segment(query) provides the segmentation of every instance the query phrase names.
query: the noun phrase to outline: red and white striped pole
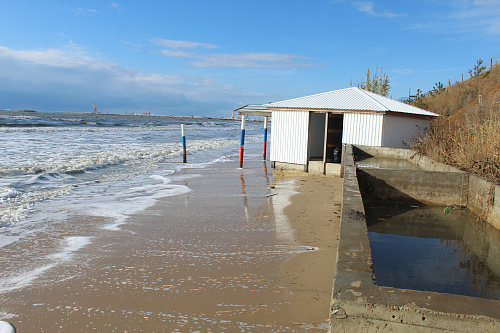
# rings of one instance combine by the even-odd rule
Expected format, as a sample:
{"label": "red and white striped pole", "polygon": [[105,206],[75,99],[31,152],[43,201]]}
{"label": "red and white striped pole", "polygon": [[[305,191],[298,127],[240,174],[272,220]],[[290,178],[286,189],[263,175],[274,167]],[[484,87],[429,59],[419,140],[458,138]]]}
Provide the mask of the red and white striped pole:
{"label": "red and white striped pole", "polygon": [[183,163],[187,163],[187,150],[186,146],[185,129],[185,124],[181,124],[182,143],[183,153]]}
{"label": "red and white striped pole", "polygon": [[241,129],[240,147],[239,164],[239,168],[243,168],[243,162],[244,146],[245,128],[245,123],[246,119],[244,115],[242,116]]}
{"label": "red and white striped pole", "polygon": [[263,148],[263,158],[264,162],[266,160],[267,150],[267,141],[268,123],[268,116],[264,117],[264,131]]}

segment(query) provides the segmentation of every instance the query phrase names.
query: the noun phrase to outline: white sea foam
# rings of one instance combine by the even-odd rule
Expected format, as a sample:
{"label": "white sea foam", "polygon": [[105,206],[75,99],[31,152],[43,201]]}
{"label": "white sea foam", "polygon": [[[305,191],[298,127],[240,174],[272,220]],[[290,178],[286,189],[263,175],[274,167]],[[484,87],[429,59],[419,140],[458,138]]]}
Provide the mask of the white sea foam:
{"label": "white sea foam", "polygon": [[169,184],[171,180],[165,179],[161,184],[152,184],[135,187],[123,190],[120,194],[103,202],[94,204],[91,210],[93,215],[111,218],[113,222],[102,227],[108,230],[120,230],[120,226],[126,223],[126,219],[130,215],[146,209],[156,203],[156,199],[183,194],[192,191],[189,187],[182,185],[177,185]]}
{"label": "white sea foam", "polygon": [[70,185],[47,189],[37,189],[32,192],[27,192],[27,193],[14,190],[10,191],[8,199],[2,200],[2,204],[0,206],[0,225],[16,222],[23,220],[29,215],[29,211],[33,209],[35,202],[39,202],[50,198],[68,193],[74,188]]}
{"label": "white sea foam", "polygon": [[17,317],[17,315],[11,313],[0,311],[0,319],[5,320],[11,319]]}
{"label": "white sea foam", "polygon": [[285,208],[291,205],[291,196],[297,193],[295,190],[296,184],[292,181],[284,181],[275,185],[280,191],[279,195],[272,196],[271,199],[273,203],[274,211],[275,219],[274,217],[276,234],[277,239],[291,243],[294,243],[293,229],[287,216],[285,213]]}
{"label": "white sea foam", "polygon": [[[106,140],[95,147],[80,146],[76,148],[71,146],[60,149],[50,148],[54,155],[49,158],[34,156],[24,160],[32,160],[29,164],[18,163],[13,159],[5,162],[6,167],[0,167],[0,174],[2,178],[0,194],[0,223],[12,223],[26,219],[29,215],[34,203],[71,192],[75,186],[88,185],[95,181],[113,182],[122,180],[137,174],[142,174],[158,168],[158,163],[180,156],[182,151],[180,143],[148,143],[140,146],[135,143],[114,145],[110,148],[106,146]],[[204,140],[193,140],[189,142],[189,159],[194,162],[176,168],[203,168],[212,163],[224,161],[227,157],[213,156],[208,155],[210,162],[198,162],[192,156],[199,152],[206,155],[208,151],[224,149],[238,145],[238,140],[214,139]],[[124,166],[120,168],[108,168],[112,166]],[[82,183],[83,179],[91,181]]]}
{"label": "white sea foam", "polygon": [[[167,158],[177,156],[183,152],[180,143],[159,143],[139,146],[122,145],[112,147],[113,150],[104,148],[97,151],[86,152],[79,154],[77,152],[65,153],[58,157],[55,151],[50,158],[41,158],[29,164],[25,164],[24,160],[18,163],[11,159],[5,162],[3,167],[0,167],[0,175],[34,174],[45,173],[72,173],[101,168],[112,165],[122,164],[128,161],[140,160],[152,163],[156,163]],[[218,149],[231,146],[237,146],[238,140],[213,139],[211,140],[194,140],[189,142],[189,153],[192,154],[200,151]]]}
{"label": "white sea foam", "polygon": [[0,292],[7,292],[25,287],[25,286],[29,285],[41,275],[62,262],[70,260],[73,256],[75,252],[87,245],[91,243],[91,238],[83,236],[70,236],[63,239],[59,252],[48,255],[45,259],[46,263],[43,265],[9,277],[4,278],[0,278]]}
{"label": "white sea foam", "polygon": [[91,243],[91,238],[83,236],[69,236],[65,238],[63,244],[62,251],[54,254],[50,257],[57,259],[64,260],[69,260],[73,254],[75,252],[87,245]]}
{"label": "white sea foam", "polygon": [[[184,168],[204,168],[213,163],[227,161],[236,154],[239,143],[239,124],[231,123],[227,126],[198,123],[187,126],[188,164],[180,163],[182,152],[179,124],[151,128],[137,127],[88,127],[88,121],[85,128],[55,127],[28,128],[24,127],[0,128],[2,135],[0,142],[0,248],[4,248],[7,254],[2,264],[9,268],[8,260],[17,260],[16,265],[0,273],[0,291],[15,290],[31,284],[58,265],[71,260],[76,252],[102,234],[99,227],[111,232],[117,232],[130,222],[130,215],[139,213],[155,204],[159,198],[188,193],[191,189],[182,181],[199,175],[183,175],[176,172]],[[250,126],[246,140],[247,144],[261,141],[261,135],[253,134]],[[39,234],[48,243],[39,249],[33,243],[39,241]],[[22,117],[23,121],[43,123],[44,119]],[[82,118],[51,120],[78,123]],[[80,224],[81,216],[96,216],[100,219],[87,219]],[[63,238],[60,246],[52,244],[51,239]],[[88,229],[89,223],[96,223],[96,228]],[[68,226],[73,235],[67,238]],[[95,231],[88,237],[89,230]]]}

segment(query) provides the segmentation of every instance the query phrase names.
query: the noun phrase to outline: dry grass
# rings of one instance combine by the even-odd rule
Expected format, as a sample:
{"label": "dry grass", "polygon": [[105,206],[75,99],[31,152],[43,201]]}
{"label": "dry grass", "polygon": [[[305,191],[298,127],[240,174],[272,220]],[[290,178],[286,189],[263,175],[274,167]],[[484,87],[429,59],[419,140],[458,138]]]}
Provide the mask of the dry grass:
{"label": "dry grass", "polygon": [[[443,115],[432,122],[430,128],[414,140],[411,147],[435,160],[451,165],[478,175],[500,181],[500,66],[495,66],[484,76],[478,76],[463,82],[457,83],[436,95],[429,94],[422,100],[427,106],[427,110]],[[479,95],[481,95],[482,106],[479,103]]]}

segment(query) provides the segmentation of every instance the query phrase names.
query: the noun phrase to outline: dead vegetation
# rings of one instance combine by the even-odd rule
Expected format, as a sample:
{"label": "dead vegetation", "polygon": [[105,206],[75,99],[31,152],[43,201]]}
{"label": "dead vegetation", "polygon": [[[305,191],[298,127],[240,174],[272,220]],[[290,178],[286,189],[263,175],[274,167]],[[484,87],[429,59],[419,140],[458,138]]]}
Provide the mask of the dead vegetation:
{"label": "dead vegetation", "polygon": [[435,85],[433,90],[423,95],[417,94],[417,98],[413,102],[413,104],[443,116],[432,121],[430,127],[419,135],[411,144],[413,149],[433,159],[459,168],[474,174],[500,181],[500,65],[491,65],[488,71],[479,59],[477,63],[469,72],[469,79],[456,83],[445,88],[439,83]]}

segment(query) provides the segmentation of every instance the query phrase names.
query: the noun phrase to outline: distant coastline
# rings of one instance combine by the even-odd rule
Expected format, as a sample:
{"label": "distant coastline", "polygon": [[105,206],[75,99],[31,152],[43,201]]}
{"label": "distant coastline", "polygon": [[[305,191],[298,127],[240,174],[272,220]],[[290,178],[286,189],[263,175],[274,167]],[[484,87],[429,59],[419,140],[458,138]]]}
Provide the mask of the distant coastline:
{"label": "distant coastline", "polygon": [[[8,112],[31,113],[59,113],[82,114],[90,114],[102,116],[114,116],[118,115],[123,116],[146,117],[165,117],[175,119],[187,119],[210,120],[239,121],[239,119],[230,117],[221,117],[201,116],[197,116],[193,115],[189,116],[171,115],[157,115],[149,113],[142,114],[138,113],[114,113],[92,112],[94,111],[86,112],[62,111],[47,111],[27,110],[21,109],[17,110],[11,109],[0,109],[0,112]],[[253,121],[262,122],[264,119],[247,119],[247,121]]]}

